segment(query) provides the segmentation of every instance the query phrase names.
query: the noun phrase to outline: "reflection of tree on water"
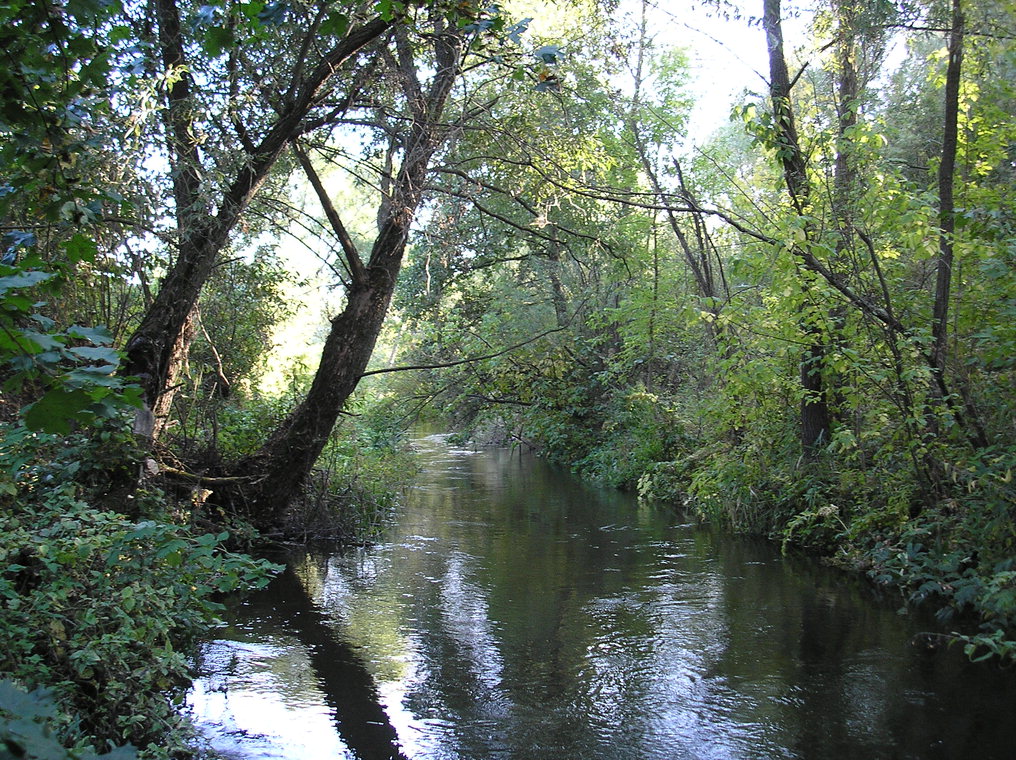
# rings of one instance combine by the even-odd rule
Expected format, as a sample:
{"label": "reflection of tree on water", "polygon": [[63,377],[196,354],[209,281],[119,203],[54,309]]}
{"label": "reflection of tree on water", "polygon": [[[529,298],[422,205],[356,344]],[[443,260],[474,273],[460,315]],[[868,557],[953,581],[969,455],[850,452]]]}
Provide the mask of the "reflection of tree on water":
{"label": "reflection of tree on water", "polygon": [[271,583],[271,594],[260,598],[270,600],[273,619],[298,636],[308,648],[311,663],[327,702],[335,710],[335,723],[341,739],[355,755],[363,760],[407,760],[400,751],[397,734],[380,702],[372,676],[352,646],[341,640],[326,617],[311,600],[299,579],[290,567]]}
{"label": "reflection of tree on water", "polygon": [[[303,760],[316,757],[544,760],[550,756],[594,760],[754,759],[776,757],[1013,758],[1012,685],[960,661],[916,652],[908,643],[917,623],[871,601],[867,588],[804,559],[780,557],[769,543],[734,539],[679,523],[670,513],[635,505],[627,496],[593,489],[526,457],[460,453],[440,459],[434,451],[434,472],[425,471],[383,544],[368,549],[334,554],[294,550],[287,573],[241,608],[239,629],[271,651],[274,681],[273,688],[287,707],[325,706],[339,753],[323,747],[271,755]],[[301,639],[292,657],[279,659],[274,640]]]}

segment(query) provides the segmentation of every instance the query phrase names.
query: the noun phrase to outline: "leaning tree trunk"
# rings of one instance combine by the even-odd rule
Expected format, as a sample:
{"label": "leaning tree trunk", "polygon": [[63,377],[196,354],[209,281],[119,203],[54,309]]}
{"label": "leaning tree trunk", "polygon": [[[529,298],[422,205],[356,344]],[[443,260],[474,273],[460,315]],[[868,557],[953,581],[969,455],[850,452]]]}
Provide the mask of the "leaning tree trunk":
{"label": "leaning tree trunk", "polygon": [[432,38],[435,49],[436,70],[428,94],[420,86],[408,44],[399,34],[399,70],[412,117],[402,164],[390,190],[368,262],[364,265],[305,156],[298,154],[324,207],[324,211],[345,252],[351,276],[345,308],[332,322],[312,385],[306,397],[269,437],[258,453],[236,465],[229,474],[245,479],[245,483],[219,495],[245,514],[260,529],[270,529],[278,523],[290,502],[299,495],[301,488],[326,443],[345,402],[354,391],[366,369],[385,318],[400,272],[411,223],[422,198],[431,159],[446,133],[441,118],[460,67],[461,39],[457,34],[440,28]]}
{"label": "leaning tree trunk", "polygon": [[367,281],[351,285],[344,310],[331,321],[331,327],[323,349],[319,366],[308,394],[266,441],[257,455],[241,463],[231,475],[247,475],[253,484],[230,494],[232,501],[241,500],[236,506],[259,528],[271,528],[294,497],[299,494],[302,485],[325,446],[345,402],[355,389],[369,361],[386,315],[405,244],[404,240],[391,247],[389,267],[370,268]]}
{"label": "leaning tree trunk", "polygon": [[[139,378],[147,408],[155,408],[171,387],[174,371],[187,347],[184,331],[202,289],[238,221],[284,151],[305,131],[304,120],[317,104],[327,85],[352,57],[391,27],[391,22],[377,18],[354,29],[319,59],[302,79],[293,82],[293,96],[258,144],[248,144],[246,161],[222,193],[215,212],[205,199],[216,191],[201,182],[205,172],[194,136],[193,97],[196,84],[190,75],[177,0],[154,0],[163,66],[181,74],[167,94],[166,120],[177,220],[177,250],[174,263],[163,280],[159,292],[126,345],[125,373]],[[310,62],[300,60],[293,71],[295,80]]]}

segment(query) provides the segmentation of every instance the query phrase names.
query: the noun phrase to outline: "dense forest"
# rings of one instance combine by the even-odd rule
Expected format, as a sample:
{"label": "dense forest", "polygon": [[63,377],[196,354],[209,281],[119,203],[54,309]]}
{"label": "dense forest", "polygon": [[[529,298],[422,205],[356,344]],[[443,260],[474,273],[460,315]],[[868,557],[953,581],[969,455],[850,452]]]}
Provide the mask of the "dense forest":
{"label": "dense forest", "polygon": [[[488,3],[378,0],[11,0],[0,7],[0,560],[0,739],[14,756],[122,757],[182,755],[189,743],[177,706],[188,683],[188,649],[214,622],[220,593],[266,583],[274,567],[243,554],[260,538],[331,536],[359,540],[393,508],[412,465],[403,434],[421,420],[480,442],[526,447],[589,478],[821,557],[965,623],[956,638],[972,657],[1016,657],[1016,7],[1012,0],[844,0],[663,3],[605,0]],[[719,73],[696,65],[679,41],[702,18],[752,32],[766,65],[708,135],[692,128],[697,78]]]}

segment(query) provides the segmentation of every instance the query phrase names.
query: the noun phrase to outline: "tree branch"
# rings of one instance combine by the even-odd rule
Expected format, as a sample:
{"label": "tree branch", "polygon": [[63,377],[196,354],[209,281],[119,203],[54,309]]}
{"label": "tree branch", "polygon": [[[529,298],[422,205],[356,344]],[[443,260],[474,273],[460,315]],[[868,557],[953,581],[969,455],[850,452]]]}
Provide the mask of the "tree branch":
{"label": "tree branch", "polygon": [[351,279],[354,286],[365,281],[366,277],[365,267],[358,251],[328,195],[322,183],[307,154],[298,143],[293,143],[293,150],[297,157],[299,162],[315,191],[328,221],[342,248],[349,266]]}
{"label": "tree branch", "polygon": [[425,365],[410,365],[373,370],[365,372],[360,375],[361,379],[368,376],[396,372],[418,370],[439,369],[479,362],[504,355],[537,341],[551,334],[563,331],[569,327],[571,323],[543,332],[538,335],[493,353],[444,363]]}

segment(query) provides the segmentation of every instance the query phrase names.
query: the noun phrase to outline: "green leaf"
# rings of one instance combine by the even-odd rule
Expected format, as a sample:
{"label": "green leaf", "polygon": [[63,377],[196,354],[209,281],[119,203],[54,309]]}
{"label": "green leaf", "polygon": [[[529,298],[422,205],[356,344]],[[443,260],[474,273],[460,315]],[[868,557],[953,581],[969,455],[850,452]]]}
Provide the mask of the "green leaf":
{"label": "green leaf", "polygon": [[80,389],[67,391],[62,388],[49,389],[38,401],[29,406],[25,414],[25,425],[31,430],[57,434],[66,434],[70,432],[72,422],[78,419],[80,414],[94,401],[88,393]]}
{"label": "green leaf", "polygon": [[263,0],[253,0],[250,2],[243,2],[239,4],[240,10],[247,19],[253,22],[257,22],[261,13],[264,9],[266,4]]}
{"label": "green leaf", "polygon": [[349,19],[347,15],[336,11],[332,11],[321,24],[320,29],[321,34],[338,37],[344,37],[347,33],[349,29]]}
{"label": "green leaf", "polygon": [[534,51],[534,56],[541,60],[544,63],[549,64],[553,64],[558,62],[562,55],[559,46],[555,45],[545,45]]}
{"label": "green leaf", "polygon": [[66,330],[69,337],[88,341],[94,345],[110,345],[113,341],[113,335],[105,326],[86,327],[78,325],[73,325]]}
{"label": "green leaf", "polygon": [[89,362],[102,362],[106,364],[115,366],[119,364],[120,357],[116,350],[105,346],[87,346],[85,347],[77,347],[69,349],[70,353],[79,358]]}
{"label": "green leaf", "polygon": [[55,706],[49,699],[49,692],[41,689],[36,690],[27,695],[11,682],[3,679],[0,683],[0,709],[25,718],[40,718],[51,717],[56,714]]}
{"label": "green leaf", "polygon": [[394,15],[393,4],[392,0],[377,0],[375,7],[376,12],[386,21],[391,21]]}
{"label": "green leaf", "polygon": [[114,44],[131,39],[133,33],[130,27],[122,25],[117,25],[112,28],[110,32],[110,41]]}
{"label": "green leaf", "polygon": [[[22,338],[32,343],[42,351],[49,351],[62,349],[64,345],[64,341],[61,336],[48,333],[42,333],[31,330],[23,330],[21,333]],[[29,351],[32,353],[38,353],[34,351]]]}
{"label": "green leaf", "polygon": [[532,17],[527,17],[511,26],[508,30],[507,36],[509,40],[516,44],[521,44],[521,35],[527,31],[530,23],[534,20]]}
{"label": "green leaf", "polygon": [[54,273],[38,271],[26,271],[18,274],[5,277],[0,277],[0,295],[11,289],[31,287],[51,279],[56,276]]}
{"label": "green leaf", "polygon": [[224,54],[225,51],[234,45],[235,41],[233,31],[229,29],[217,27],[213,27],[206,31],[202,47],[207,54],[212,57],[218,57]]}
{"label": "green leaf", "polygon": [[77,233],[64,243],[63,246],[71,263],[78,263],[83,261],[94,262],[98,253],[97,245],[94,240],[83,234]]}
{"label": "green leaf", "polygon": [[119,388],[122,384],[122,380],[114,375],[117,368],[115,365],[100,365],[80,367],[70,371],[65,376],[68,385],[77,388]]}
{"label": "green leaf", "polygon": [[106,4],[100,0],[67,0],[66,5],[67,10],[77,23],[83,26],[89,25],[104,12]]}
{"label": "green leaf", "polygon": [[29,319],[37,323],[43,330],[53,330],[56,324],[54,320],[44,315],[38,314],[29,314]]}
{"label": "green leaf", "polygon": [[285,20],[285,16],[289,9],[288,3],[278,0],[270,0],[257,15],[258,21],[263,24],[273,26],[281,25]]}

